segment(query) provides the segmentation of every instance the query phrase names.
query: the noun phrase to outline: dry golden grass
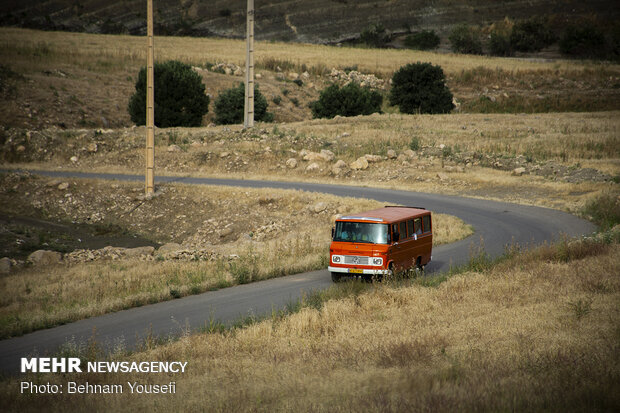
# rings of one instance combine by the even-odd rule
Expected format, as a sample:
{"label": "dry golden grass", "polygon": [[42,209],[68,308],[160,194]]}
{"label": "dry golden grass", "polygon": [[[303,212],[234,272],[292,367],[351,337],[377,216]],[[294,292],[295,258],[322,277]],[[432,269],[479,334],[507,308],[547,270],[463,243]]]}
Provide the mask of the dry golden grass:
{"label": "dry golden grass", "polygon": [[156,396],[118,395],[58,395],[20,396],[15,389],[21,379],[4,381],[0,391],[10,408],[35,410],[41,407],[130,411],[168,411],[172,409],[220,411],[535,411],[615,411],[620,404],[617,388],[620,383],[620,355],[618,351],[620,284],[620,245],[588,241],[549,246],[517,255],[481,273],[468,272],[452,277],[437,287],[390,285],[374,286],[362,293],[324,303],[320,309],[309,307],[285,318],[277,317],[242,329],[222,333],[198,334],[121,359],[188,361],[188,372],[182,375],[98,374],[39,376],[35,380],[56,382],[123,383],[134,380],[151,383],[176,382],[177,394]]}
{"label": "dry golden grass", "polygon": [[[362,71],[388,75],[402,65],[417,61],[427,61],[442,66],[447,73],[458,73],[464,70],[482,67],[512,71],[558,70],[578,71],[595,67],[593,63],[564,60],[553,62],[544,62],[483,56],[448,54],[409,50],[371,49],[274,42],[255,42],[255,60],[259,66],[263,60],[278,59],[300,66],[305,63],[308,67],[349,67],[357,65]],[[146,58],[145,37],[118,35],[94,35],[81,33],[47,32],[3,27],[0,31],[1,47],[7,49],[25,50],[44,59],[63,58],[69,64],[106,66],[103,62],[111,59],[122,65],[129,61],[142,63]],[[174,59],[193,64],[203,64],[207,62],[227,62],[243,64],[245,60],[245,43],[241,40],[205,38],[155,37],[156,58],[160,60]]]}

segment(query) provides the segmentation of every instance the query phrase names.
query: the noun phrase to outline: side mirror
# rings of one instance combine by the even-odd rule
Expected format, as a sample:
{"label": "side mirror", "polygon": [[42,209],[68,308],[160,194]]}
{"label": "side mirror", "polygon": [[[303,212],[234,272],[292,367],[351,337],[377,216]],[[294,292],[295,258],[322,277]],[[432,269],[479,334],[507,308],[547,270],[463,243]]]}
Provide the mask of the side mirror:
{"label": "side mirror", "polygon": [[333,240],[335,233],[335,229],[333,226],[331,230],[331,236]]}

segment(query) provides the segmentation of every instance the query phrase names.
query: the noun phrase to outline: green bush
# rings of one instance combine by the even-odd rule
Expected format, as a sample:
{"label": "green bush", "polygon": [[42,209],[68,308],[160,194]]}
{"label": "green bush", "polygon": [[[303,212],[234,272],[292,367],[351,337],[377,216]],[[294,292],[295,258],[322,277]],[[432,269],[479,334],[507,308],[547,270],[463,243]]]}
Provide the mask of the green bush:
{"label": "green bush", "polygon": [[605,37],[601,31],[592,25],[581,24],[568,26],[565,30],[560,40],[560,50],[563,54],[576,56],[593,57],[599,57],[604,55],[606,46]]}
{"label": "green bush", "polygon": [[392,87],[389,98],[391,105],[397,105],[402,113],[446,113],[452,110],[454,106],[452,102],[453,95],[445,84],[445,76],[440,66],[435,66],[429,63],[418,63],[412,64],[408,64],[402,67],[393,75],[392,82]]}
{"label": "green bush", "polygon": [[480,37],[480,33],[478,29],[467,25],[459,25],[452,30],[449,36],[449,40],[451,44],[451,47],[454,52],[468,54],[482,54],[482,43]]}
{"label": "green bush", "polygon": [[609,192],[601,195],[594,199],[587,202],[582,212],[602,230],[606,230],[620,224],[620,194]]}
{"label": "green bush", "polygon": [[405,46],[412,49],[421,50],[429,50],[434,49],[438,47],[440,43],[440,39],[438,35],[432,30],[423,30],[418,32],[414,32],[406,37],[404,42]]}
{"label": "green bush", "polygon": [[360,42],[369,46],[379,48],[384,47],[389,40],[389,36],[386,34],[386,30],[384,26],[380,23],[376,23],[370,25],[360,33]]}
{"label": "green bush", "polygon": [[[239,82],[238,86],[226,90],[219,94],[214,103],[214,111],[216,116],[215,121],[216,124],[234,124],[243,123],[244,117],[245,91],[245,85]],[[267,108],[268,104],[266,99],[259,90],[255,83],[254,94],[254,120],[269,122],[273,121],[273,114],[267,112]]]}
{"label": "green bush", "polygon": [[352,82],[341,88],[338,85],[334,84],[326,88],[321,92],[318,100],[309,104],[314,118],[332,118],[337,115],[344,116],[368,115],[373,113],[380,112],[383,99],[382,95],[375,91],[365,88],[360,87],[357,83]]}
{"label": "green bush", "polygon": [[[202,122],[202,117],[208,112],[209,98],[204,92],[206,87],[202,82],[202,78],[186,64],[176,61],[167,61],[163,63],[154,63],[154,124],[159,127],[194,126],[200,126]],[[136,91],[129,101],[128,110],[132,121],[137,125],[144,125],[146,121],[146,68],[144,67],[140,70],[135,87]]]}
{"label": "green bush", "polygon": [[547,19],[542,17],[533,17],[529,19],[516,22],[512,30],[510,37],[510,42],[513,49],[522,52],[534,52],[539,51],[555,42],[555,37],[549,26]]}
{"label": "green bush", "polygon": [[513,26],[512,22],[508,19],[504,19],[503,21],[496,22],[491,25],[489,36],[488,48],[491,55],[498,56],[511,56],[515,53],[511,43],[511,37]]}

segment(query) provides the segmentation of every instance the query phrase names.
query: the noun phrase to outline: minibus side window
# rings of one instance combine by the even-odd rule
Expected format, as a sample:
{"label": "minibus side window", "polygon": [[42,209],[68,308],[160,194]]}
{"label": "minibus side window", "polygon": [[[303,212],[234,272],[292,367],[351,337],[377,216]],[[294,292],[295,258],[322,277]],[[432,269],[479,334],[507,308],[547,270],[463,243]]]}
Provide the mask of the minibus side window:
{"label": "minibus side window", "polygon": [[406,221],[405,223],[404,221],[400,223],[400,238],[403,239],[407,238],[406,225]]}
{"label": "minibus side window", "polygon": [[413,220],[408,220],[407,223],[407,229],[409,235],[414,234],[414,229]]}
{"label": "minibus side window", "polygon": [[423,218],[424,233],[425,232],[430,232],[431,230],[431,222],[430,217],[429,215],[425,215]]}
{"label": "minibus side window", "polygon": [[397,224],[393,224],[391,225],[392,231],[392,242],[396,242],[399,241],[400,237],[397,239],[398,238],[394,235],[397,234],[398,234],[398,226]]}
{"label": "minibus side window", "polygon": [[414,226],[415,234],[418,235],[422,234],[422,222],[420,218],[416,218],[414,221]]}

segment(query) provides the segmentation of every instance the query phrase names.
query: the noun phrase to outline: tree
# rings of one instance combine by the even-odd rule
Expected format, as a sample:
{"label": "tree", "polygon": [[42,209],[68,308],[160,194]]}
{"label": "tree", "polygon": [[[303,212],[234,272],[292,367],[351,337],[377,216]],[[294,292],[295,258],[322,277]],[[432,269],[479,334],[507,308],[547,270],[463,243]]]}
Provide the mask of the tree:
{"label": "tree", "polygon": [[412,33],[406,37],[404,42],[405,46],[412,49],[421,50],[429,50],[434,49],[438,47],[440,43],[440,39],[434,30],[423,30],[421,31]]}
{"label": "tree", "polygon": [[409,64],[402,67],[393,75],[392,82],[392,87],[389,98],[391,105],[398,105],[401,112],[410,114],[417,113],[446,113],[452,110],[454,106],[452,102],[453,95],[445,84],[445,76],[440,66],[435,66],[429,63],[419,63]]}
{"label": "tree", "polygon": [[367,115],[381,111],[381,107],[383,100],[383,96],[379,93],[368,88],[362,87],[353,81],[341,88],[337,85],[333,84],[322,91],[317,101],[311,103],[310,106],[314,118],[332,118],[338,115],[347,117],[361,115]]}
{"label": "tree", "polygon": [[[159,127],[192,126],[200,126],[202,122],[202,117],[208,112],[209,98],[204,92],[205,88],[201,78],[189,65],[176,61],[167,61],[163,63],[154,63],[154,115],[155,125]],[[146,121],[146,68],[142,67],[138,75],[138,79],[135,86],[136,91],[130,99],[128,109],[132,121],[137,125],[144,125]]]}
{"label": "tree", "polygon": [[449,41],[450,41],[452,50],[457,53],[472,54],[482,54],[482,43],[480,39],[480,34],[478,29],[463,24],[455,27],[449,35]]}
{"label": "tree", "polygon": [[596,26],[584,22],[579,25],[571,25],[566,28],[560,40],[560,51],[564,54],[568,55],[594,57],[605,55],[605,48],[606,44],[604,35]]}
{"label": "tree", "polygon": [[550,29],[547,19],[540,17],[533,17],[526,20],[522,20],[515,23],[510,36],[510,42],[514,50],[522,52],[536,52],[550,45],[555,41],[555,37]]}
{"label": "tree", "polygon": [[[215,121],[216,124],[234,124],[243,123],[244,117],[245,91],[245,86],[242,82],[235,87],[225,90],[218,95],[214,102],[214,111],[216,116]],[[254,120],[269,122],[273,121],[273,114],[267,111],[268,104],[266,99],[259,90],[257,85],[254,86]]]}
{"label": "tree", "polygon": [[386,30],[384,26],[380,23],[376,23],[370,25],[360,33],[360,42],[367,45],[367,46],[379,48],[384,47],[389,40],[389,36],[386,34]]}

